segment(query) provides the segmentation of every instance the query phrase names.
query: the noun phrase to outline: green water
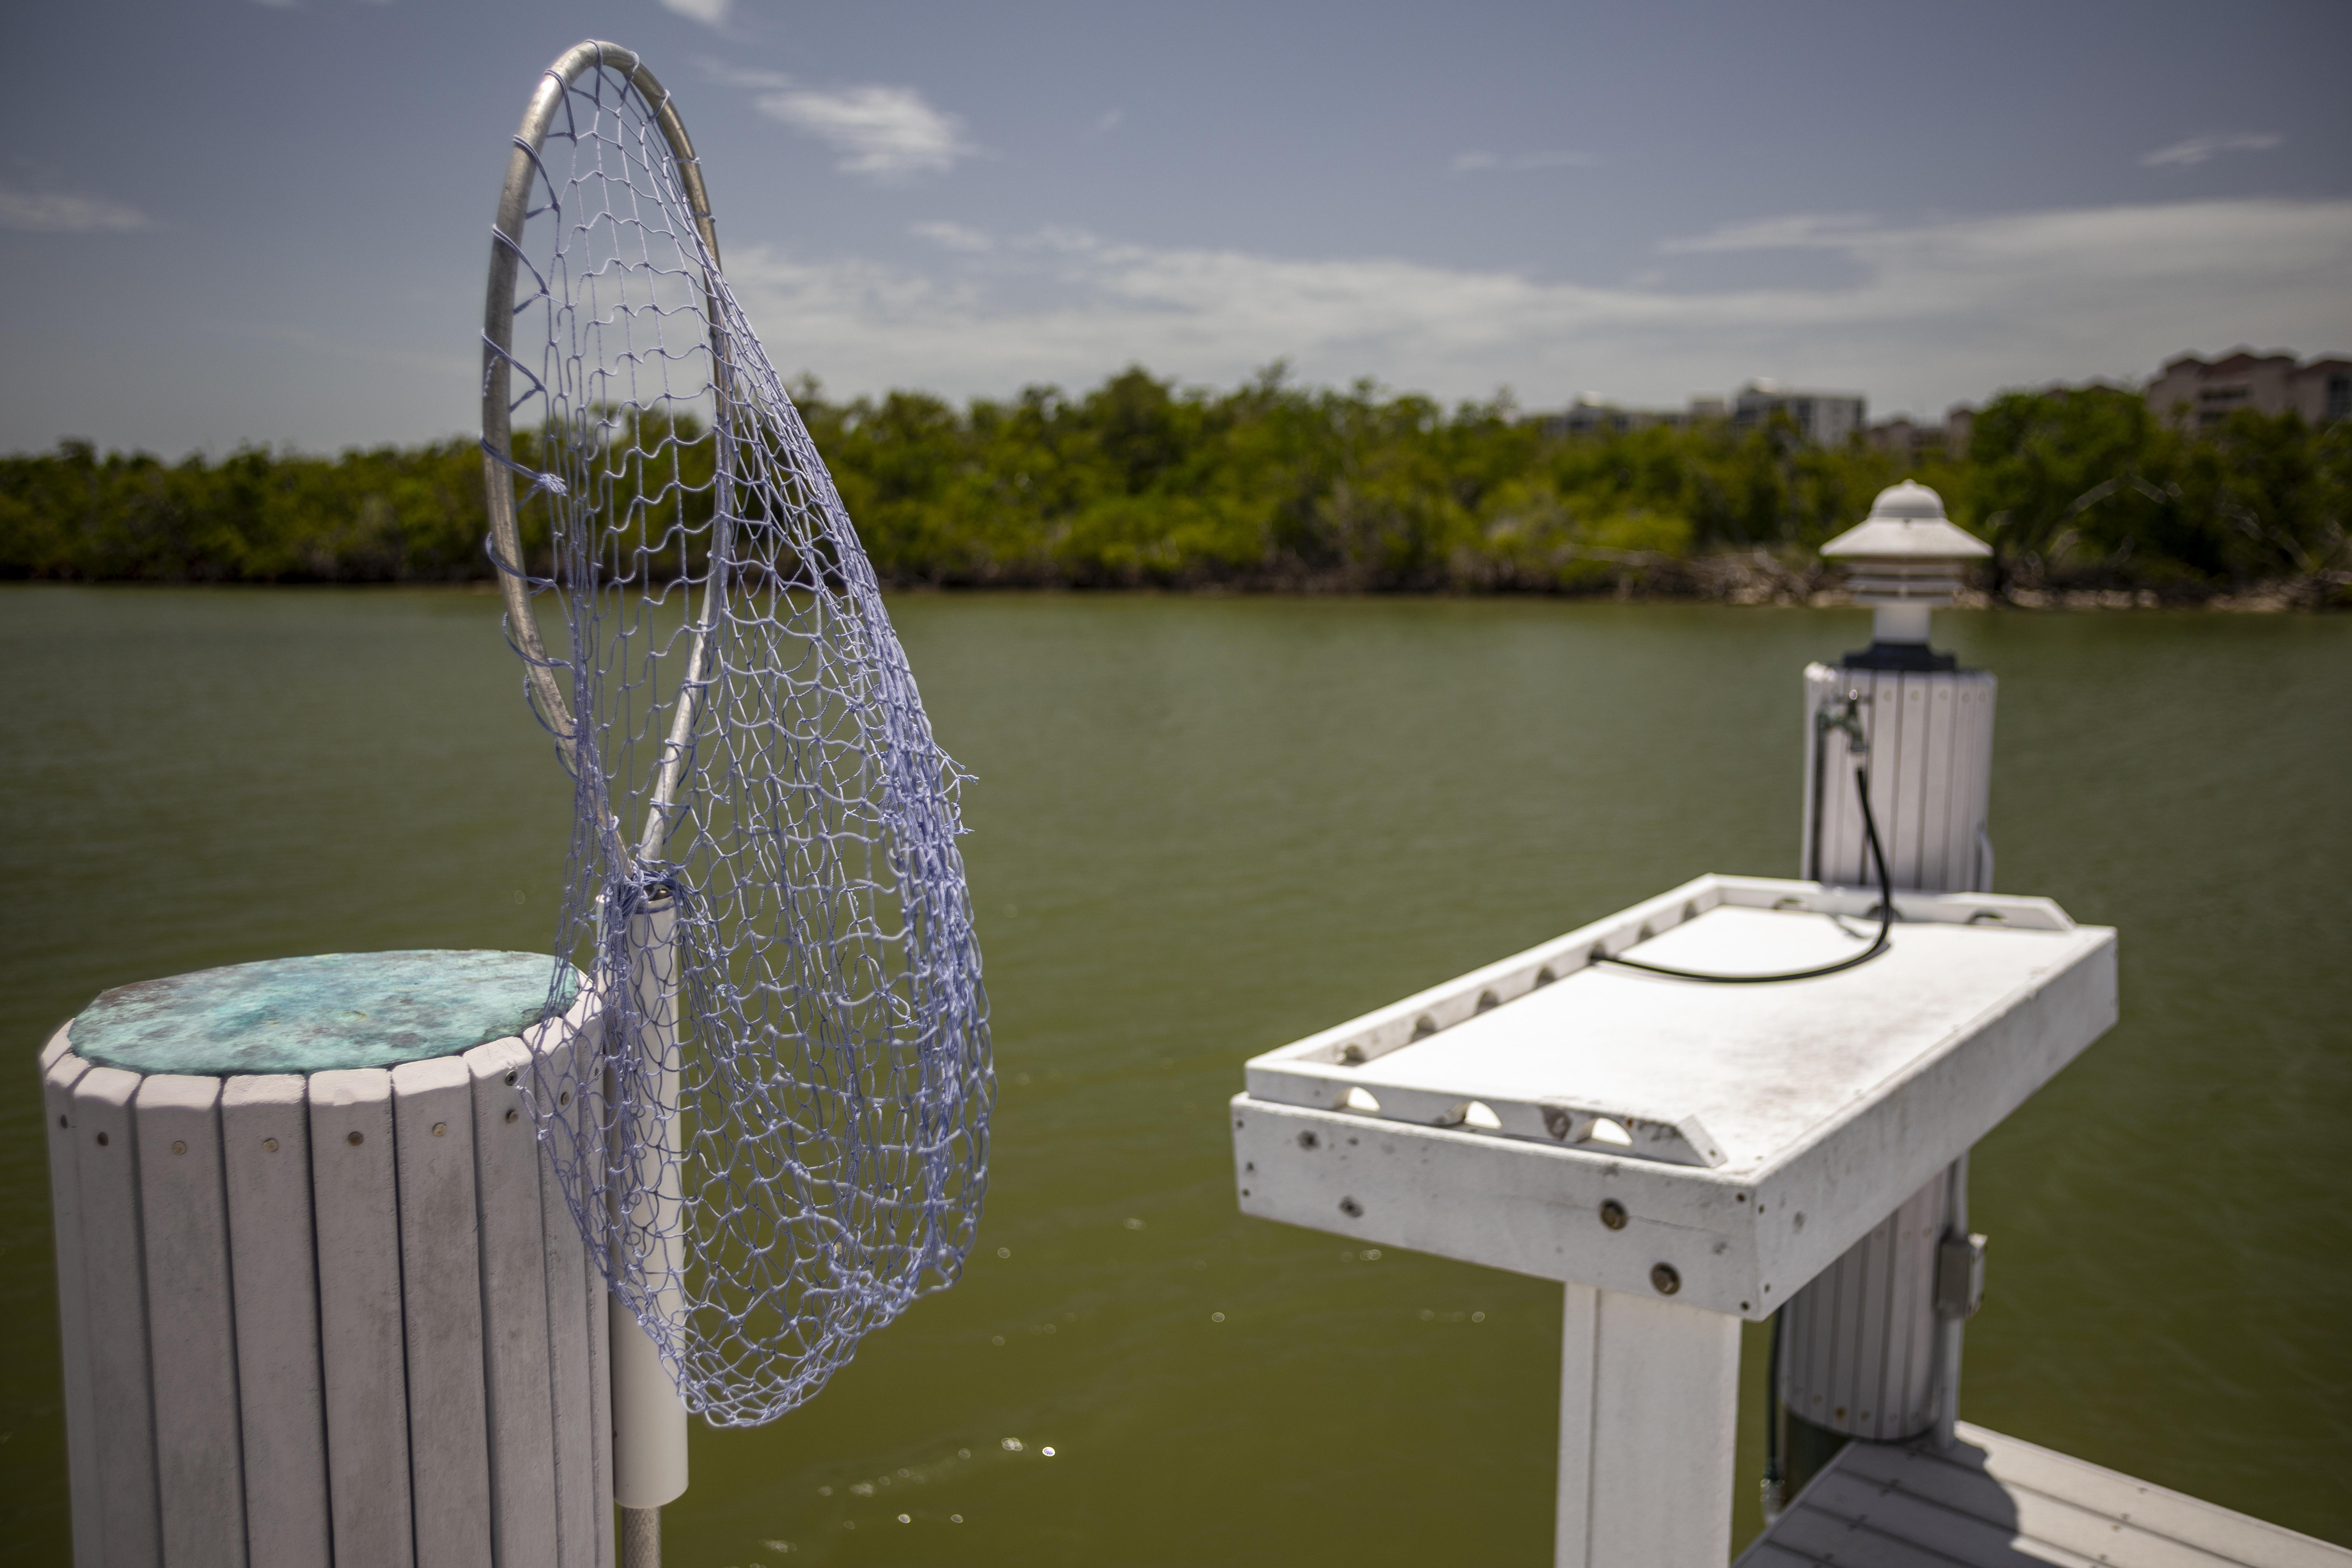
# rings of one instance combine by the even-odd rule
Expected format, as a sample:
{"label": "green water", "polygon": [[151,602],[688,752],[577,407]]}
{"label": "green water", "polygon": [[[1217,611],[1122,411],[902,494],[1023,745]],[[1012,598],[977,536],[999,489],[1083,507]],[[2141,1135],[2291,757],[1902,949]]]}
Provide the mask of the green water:
{"label": "green water", "polygon": [[[1713,869],[1787,875],[1796,860],[1800,667],[1861,640],[1858,613],[1546,603],[913,595],[893,606],[942,741],[975,773],[967,843],[1003,1076],[988,1211],[969,1279],[877,1338],[811,1406],[759,1433],[698,1433],[692,1490],[667,1513],[672,1563],[1192,1563],[1548,1562],[1559,1323],[1556,1287],[1238,1217],[1223,1107],[1247,1057]],[[1947,616],[1948,643],[2003,679],[1993,805],[2000,884],[2123,930],[2124,1023],[1979,1149],[1972,1217],[1992,1237],[1988,1307],[1969,1331],[1968,1417],[2338,1542],[2352,1535],[2352,1229],[2342,1152],[2352,1125],[2352,619],[2138,614]],[[0,593],[0,849],[10,890],[0,946],[0,1554],[60,1562],[66,1526],[44,1168],[31,1056],[48,1029],[109,985],[245,960],[373,948],[545,946],[569,794],[523,707],[491,597],[454,593],[14,590]],[[1749,1332],[1737,1536],[1754,1531],[1762,1339]]]}

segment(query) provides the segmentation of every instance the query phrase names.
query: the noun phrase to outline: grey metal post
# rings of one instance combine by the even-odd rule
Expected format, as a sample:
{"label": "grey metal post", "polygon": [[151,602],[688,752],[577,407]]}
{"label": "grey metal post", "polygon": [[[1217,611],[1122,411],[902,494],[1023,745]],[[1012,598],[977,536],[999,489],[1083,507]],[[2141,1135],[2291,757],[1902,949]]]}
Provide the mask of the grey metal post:
{"label": "grey metal post", "polygon": [[[1975,1309],[1981,1281],[1982,1240],[1969,1233],[1968,1207],[1969,1156],[1965,1153],[1948,1169],[1947,1223],[1939,1250],[1936,1332],[1937,1387],[1934,1440],[1940,1448],[1955,1447],[1964,1323]],[[1955,1268],[1967,1270],[1965,1278],[1954,1279]]]}

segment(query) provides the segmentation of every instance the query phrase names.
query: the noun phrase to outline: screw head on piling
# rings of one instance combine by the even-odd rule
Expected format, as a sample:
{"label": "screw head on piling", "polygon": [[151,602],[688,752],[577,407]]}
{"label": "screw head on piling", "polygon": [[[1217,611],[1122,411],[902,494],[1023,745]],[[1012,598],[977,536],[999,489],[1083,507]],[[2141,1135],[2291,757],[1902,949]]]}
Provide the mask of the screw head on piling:
{"label": "screw head on piling", "polygon": [[1622,1205],[1614,1199],[1603,1201],[1600,1207],[1599,1214],[1602,1224],[1612,1231],[1623,1229],[1628,1222],[1628,1215]]}
{"label": "screw head on piling", "polygon": [[1651,1280],[1654,1288],[1660,1294],[1670,1296],[1678,1292],[1680,1286],[1679,1273],[1671,1266],[1664,1263],[1655,1264],[1651,1271]]}

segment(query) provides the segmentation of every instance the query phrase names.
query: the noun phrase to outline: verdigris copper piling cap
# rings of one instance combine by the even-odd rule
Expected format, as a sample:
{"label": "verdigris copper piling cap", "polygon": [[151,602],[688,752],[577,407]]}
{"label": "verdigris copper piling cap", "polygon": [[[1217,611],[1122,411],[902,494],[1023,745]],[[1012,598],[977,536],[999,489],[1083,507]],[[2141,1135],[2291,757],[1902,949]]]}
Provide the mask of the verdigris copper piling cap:
{"label": "verdigris copper piling cap", "polygon": [[568,969],[559,983],[546,955],[504,952],[412,950],[262,961],[140,983],[106,991],[68,1026],[72,1050],[95,1065],[141,1073],[223,1077],[378,1068],[448,1056],[526,1030],[577,997],[582,976]]}
{"label": "verdigris copper piling cap", "polygon": [[1829,559],[1957,563],[1991,555],[1990,547],[1948,521],[1939,493],[1913,480],[1906,480],[1880,491],[1866,520],[1822,546],[1821,554]]}

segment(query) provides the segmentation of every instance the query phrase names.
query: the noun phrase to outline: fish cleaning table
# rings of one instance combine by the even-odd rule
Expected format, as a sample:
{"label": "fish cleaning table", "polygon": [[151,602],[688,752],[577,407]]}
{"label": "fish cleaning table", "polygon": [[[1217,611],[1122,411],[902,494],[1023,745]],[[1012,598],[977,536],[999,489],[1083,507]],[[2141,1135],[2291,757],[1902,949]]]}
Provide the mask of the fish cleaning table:
{"label": "fish cleaning table", "polygon": [[2116,1019],[2116,935],[2077,924],[2046,899],[1900,892],[1887,952],[1834,974],[1769,984],[1711,984],[1619,967],[1604,956],[1728,975],[1816,967],[1861,952],[1876,930],[1876,893],[1799,881],[1710,876],[1517,955],[1251,1060],[1232,1112],[1239,1205],[1248,1214],[1565,1282],[1559,1563],[1720,1564],[1727,1557],[1738,1321],[1761,1320],[1953,1163]]}

